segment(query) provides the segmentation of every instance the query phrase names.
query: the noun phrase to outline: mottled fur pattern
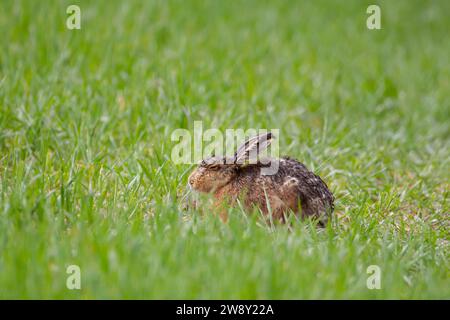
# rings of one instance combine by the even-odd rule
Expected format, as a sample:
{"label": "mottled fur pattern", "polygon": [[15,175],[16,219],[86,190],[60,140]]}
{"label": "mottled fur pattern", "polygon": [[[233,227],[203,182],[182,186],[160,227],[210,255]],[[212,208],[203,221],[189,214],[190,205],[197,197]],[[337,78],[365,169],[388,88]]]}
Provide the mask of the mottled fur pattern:
{"label": "mottled fur pattern", "polygon": [[252,164],[236,164],[232,158],[218,157],[212,157],[202,161],[198,167],[189,177],[189,184],[194,190],[214,194],[216,207],[220,208],[222,219],[227,220],[223,208],[223,204],[235,205],[238,199],[244,205],[245,209],[251,210],[255,207],[259,208],[265,215],[271,214],[273,220],[283,221],[288,212],[301,213],[301,217],[315,217],[324,225],[334,209],[334,197],[323,180],[309,170],[297,160],[286,157],[270,160],[279,162],[277,173],[272,175],[261,175],[261,168],[269,165],[259,162]]}

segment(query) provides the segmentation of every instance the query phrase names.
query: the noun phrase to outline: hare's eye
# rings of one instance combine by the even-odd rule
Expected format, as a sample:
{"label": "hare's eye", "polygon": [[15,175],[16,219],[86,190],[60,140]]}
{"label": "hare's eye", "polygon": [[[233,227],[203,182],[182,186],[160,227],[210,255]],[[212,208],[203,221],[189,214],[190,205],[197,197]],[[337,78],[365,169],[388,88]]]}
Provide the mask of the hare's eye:
{"label": "hare's eye", "polygon": [[219,169],[219,165],[215,164],[213,165],[208,166],[209,169],[214,170],[218,170]]}

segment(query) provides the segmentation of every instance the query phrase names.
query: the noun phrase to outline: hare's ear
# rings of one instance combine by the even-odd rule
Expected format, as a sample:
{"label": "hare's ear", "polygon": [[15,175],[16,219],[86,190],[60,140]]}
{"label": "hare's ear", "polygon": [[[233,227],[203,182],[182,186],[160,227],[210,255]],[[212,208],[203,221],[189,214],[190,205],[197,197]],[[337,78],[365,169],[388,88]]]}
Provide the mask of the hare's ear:
{"label": "hare's ear", "polygon": [[234,163],[241,164],[251,159],[256,159],[257,155],[262,151],[266,149],[270,144],[273,138],[275,138],[271,132],[266,132],[268,133],[261,134],[251,138],[244,142],[237,150],[234,156]]}

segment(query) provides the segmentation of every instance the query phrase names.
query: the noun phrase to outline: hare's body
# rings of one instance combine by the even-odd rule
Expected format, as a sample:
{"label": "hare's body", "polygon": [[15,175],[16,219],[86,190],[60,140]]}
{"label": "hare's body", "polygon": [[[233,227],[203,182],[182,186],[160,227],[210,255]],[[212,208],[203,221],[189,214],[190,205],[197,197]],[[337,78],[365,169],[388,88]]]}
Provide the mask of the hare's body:
{"label": "hare's body", "polygon": [[[237,151],[234,157],[213,157],[203,160],[198,167],[189,177],[189,184],[194,190],[213,194],[216,200],[216,206],[220,207],[224,204],[234,205],[239,201],[247,209],[259,208],[266,215],[270,215],[275,220],[284,221],[285,214],[291,211],[298,213],[303,217],[315,217],[323,224],[329,219],[334,207],[333,203],[334,199],[332,194],[322,179],[310,171],[302,163],[290,158],[272,159],[268,162],[254,161],[250,156],[251,152],[257,154],[269,145],[273,137],[270,132],[252,138],[245,142]],[[268,173],[262,169],[272,168],[275,160],[277,171]],[[220,212],[224,212],[223,207]]]}
{"label": "hare's body", "polygon": [[213,193],[218,204],[224,200],[233,205],[238,198],[246,209],[252,210],[256,205],[266,215],[271,214],[274,220],[278,220],[283,221],[286,214],[292,211],[296,213],[300,213],[304,217],[311,216],[319,218],[322,223],[326,222],[333,209],[333,196],[322,179],[310,171],[301,163],[293,159],[285,157],[274,161],[279,161],[279,168],[276,174],[272,175],[261,175],[261,166],[257,164],[253,165],[248,165],[239,169],[235,178],[225,185],[216,189]]}

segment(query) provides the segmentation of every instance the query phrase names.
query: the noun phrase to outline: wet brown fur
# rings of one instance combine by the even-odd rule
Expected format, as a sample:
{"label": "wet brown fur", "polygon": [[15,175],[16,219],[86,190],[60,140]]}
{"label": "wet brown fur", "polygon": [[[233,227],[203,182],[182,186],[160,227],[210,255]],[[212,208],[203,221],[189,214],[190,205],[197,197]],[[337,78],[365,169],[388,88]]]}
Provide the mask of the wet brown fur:
{"label": "wet brown fur", "polygon": [[284,157],[272,161],[279,161],[279,169],[275,175],[260,175],[262,163],[242,165],[233,164],[221,157],[212,157],[203,161],[195,171],[189,176],[189,182],[193,189],[202,192],[213,193],[215,200],[215,206],[220,209],[221,216],[223,220],[227,219],[223,204],[235,205],[238,198],[247,210],[251,210],[256,206],[266,215],[271,214],[274,220],[284,221],[284,218],[289,211],[299,214],[303,217],[310,216],[318,218],[322,225],[326,223],[334,208],[334,197],[323,180],[305,167],[302,163],[288,157]]}

